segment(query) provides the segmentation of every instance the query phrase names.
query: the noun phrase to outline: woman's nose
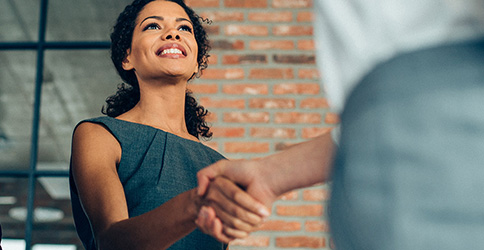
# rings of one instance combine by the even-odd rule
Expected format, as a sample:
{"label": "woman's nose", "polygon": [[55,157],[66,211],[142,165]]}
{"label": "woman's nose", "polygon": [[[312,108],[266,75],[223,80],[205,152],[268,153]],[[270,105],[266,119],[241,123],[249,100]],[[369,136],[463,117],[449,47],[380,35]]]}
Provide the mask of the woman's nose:
{"label": "woman's nose", "polygon": [[177,30],[176,29],[172,29],[170,30],[163,35],[163,39],[166,40],[179,40],[180,38],[180,36]]}

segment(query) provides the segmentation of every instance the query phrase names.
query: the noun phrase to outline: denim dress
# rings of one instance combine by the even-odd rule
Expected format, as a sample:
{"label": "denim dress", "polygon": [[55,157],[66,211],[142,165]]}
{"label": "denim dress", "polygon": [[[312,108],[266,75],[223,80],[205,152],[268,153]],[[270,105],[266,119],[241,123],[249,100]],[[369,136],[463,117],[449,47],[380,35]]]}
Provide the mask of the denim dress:
{"label": "denim dress", "polygon": [[[81,121],[78,125],[83,122],[97,123],[104,126],[118,141],[122,149],[122,156],[117,170],[119,178],[123,186],[130,218],[146,213],[158,207],[176,196],[197,186],[196,173],[201,169],[219,160],[224,159],[222,155],[199,142],[189,140],[150,126],[121,120],[110,117],[105,116]],[[97,249],[89,221],[82,209],[71,171],[70,176],[71,201],[74,220],[77,232],[86,249],[91,250]],[[191,233],[178,241],[168,249],[172,250],[201,249],[226,249],[225,245],[196,229]]]}

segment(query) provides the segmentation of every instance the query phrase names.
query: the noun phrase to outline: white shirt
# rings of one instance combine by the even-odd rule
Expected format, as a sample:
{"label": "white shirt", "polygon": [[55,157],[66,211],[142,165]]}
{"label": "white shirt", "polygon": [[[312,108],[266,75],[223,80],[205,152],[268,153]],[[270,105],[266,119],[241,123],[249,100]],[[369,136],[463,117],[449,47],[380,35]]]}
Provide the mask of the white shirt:
{"label": "white shirt", "polygon": [[451,42],[455,42],[484,36],[484,0],[315,0],[315,41],[317,52],[318,67],[322,75],[329,103],[334,112],[340,113],[344,107],[345,100],[350,92],[361,79],[378,64],[400,53]]}

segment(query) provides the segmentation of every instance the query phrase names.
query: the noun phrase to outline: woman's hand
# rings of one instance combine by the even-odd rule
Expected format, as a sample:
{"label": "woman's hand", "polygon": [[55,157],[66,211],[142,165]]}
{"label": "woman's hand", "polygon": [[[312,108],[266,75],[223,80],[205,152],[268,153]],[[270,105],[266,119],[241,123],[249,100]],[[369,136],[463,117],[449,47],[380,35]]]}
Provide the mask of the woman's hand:
{"label": "woman's hand", "polygon": [[266,207],[256,200],[235,184],[226,178],[221,177],[217,177],[210,182],[203,198],[203,205],[200,210],[198,218],[196,222],[201,231],[211,235],[218,240],[227,243],[234,239],[247,237],[249,233],[256,230],[262,222],[264,218],[269,216],[270,212]]}

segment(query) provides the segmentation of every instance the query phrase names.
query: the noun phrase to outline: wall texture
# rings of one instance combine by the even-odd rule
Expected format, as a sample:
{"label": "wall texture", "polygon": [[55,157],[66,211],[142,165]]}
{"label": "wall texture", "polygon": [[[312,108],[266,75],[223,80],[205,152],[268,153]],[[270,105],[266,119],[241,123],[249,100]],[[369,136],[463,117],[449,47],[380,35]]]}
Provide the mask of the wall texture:
{"label": "wall texture", "polygon": [[[231,159],[251,158],[260,157],[277,152],[295,144],[327,132],[339,122],[338,116],[330,112],[323,90],[319,84],[320,75],[316,69],[312,19],[313,0],[187,0],[187,4],[191,6],[203,17],[212,20],[212,24],[207,26],[212,44],[212,49],[209,67],[204,72],[201,78],[196,80],[189,86],[203,105],[211,111],[210,120],[214,134],[213,139],[205,143]],[[259,231],[246,239],[233,242],[229,250],[261,249],[333,249],[325,214],[329,191],[327,183],[291,192],[280,198],[272,208],[272,215]]]}

